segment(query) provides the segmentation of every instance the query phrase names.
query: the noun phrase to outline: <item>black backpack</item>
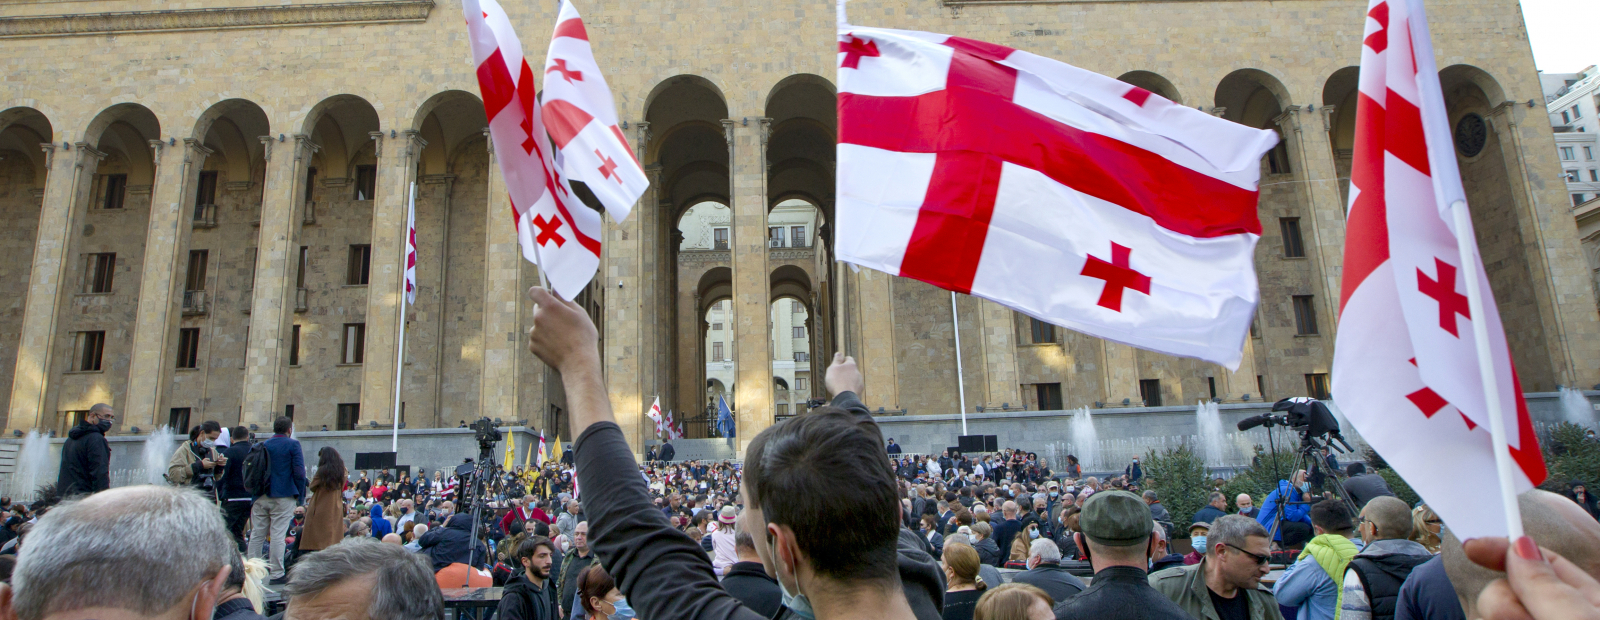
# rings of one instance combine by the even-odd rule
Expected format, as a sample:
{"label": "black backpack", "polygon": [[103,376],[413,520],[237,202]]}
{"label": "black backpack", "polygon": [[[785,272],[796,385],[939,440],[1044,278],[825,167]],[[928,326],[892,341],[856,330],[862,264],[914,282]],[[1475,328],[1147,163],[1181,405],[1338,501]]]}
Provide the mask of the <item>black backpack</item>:
{"label": "black backpack", "polygon": [[252,497],[260,497],[268,494],[271,489],[271,459],[263,441],[252,446],[244,461],[243,468],[243,485]]}

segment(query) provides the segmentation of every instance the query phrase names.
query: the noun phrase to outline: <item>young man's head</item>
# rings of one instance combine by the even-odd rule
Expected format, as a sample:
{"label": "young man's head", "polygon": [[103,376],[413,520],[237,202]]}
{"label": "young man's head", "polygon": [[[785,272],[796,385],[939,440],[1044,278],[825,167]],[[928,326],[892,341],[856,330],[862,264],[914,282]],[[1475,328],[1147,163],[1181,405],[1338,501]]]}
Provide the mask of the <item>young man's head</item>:
{"label": "young man's head", "polygon": [[1389,496],[1378,496],[1369,501],[1361,511],[1362,519],[1360,534],[1363,540],[1368,544],[1378,540],[1399,539],[1409,539],[1413,534],[1414,526],[1410,509],[1403,500]]}
{"label": "young man's head", "polygon": [[286,416],[280,416],[274,420],[273,427],[274,434],[281,435],[287,435],[291,434],[293,426],[292,420]]}
{"label": "young man's head", "polygon": [[1355,527],[1348,509],[1343,501],[1328,499],[1313,505],[1310,510],[1310,517],[1316,534],[1337,534],[1348,538],[1352,536],[1352,531]]}
{"label": "young man's head", "polygon": [[1271,540],[1265,528],[1255,520],[1241,515],[1229,515],[1216,519],[1212,524],[1207,539],[1206,570],[1219,576],[1223,583],[1242,589],[1254,589],[1269,571],[1268,565],[1271,549]]}
{"label": "young man's head", "polygon": [[528,538],[519,544],[515,552],[515,557],[525,570],[526,577],[531,581],[539,583],[549,578],[555,552],[555,547],[551,540],[544,536],[535,535]]}
{"label": "young man's head", "polygon": [[876,582],[884,588],[899,588],[896,548],[899,526],[899,506],[894,475],[882,455],[882,435],[877,425],[836,407],[826,406],[776,424],[757,435],[748,448],[742,490],[748,527],[767,572],[776,577],[784,590],[813,596],[829,587],[816,582]]}

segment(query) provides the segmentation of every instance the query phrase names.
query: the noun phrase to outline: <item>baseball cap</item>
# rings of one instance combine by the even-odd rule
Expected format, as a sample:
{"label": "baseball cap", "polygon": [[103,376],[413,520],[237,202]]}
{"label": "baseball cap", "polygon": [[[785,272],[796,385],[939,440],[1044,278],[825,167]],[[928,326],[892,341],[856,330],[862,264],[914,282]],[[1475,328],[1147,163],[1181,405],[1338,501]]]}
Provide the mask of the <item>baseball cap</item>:
{"label": "baseball cap", "polygon": [[1083,503],[1079,522],[1082,533],[1091,541],[1102,545],[1119,547],[1140,544],[1146,541],[1152,533],[1154,525],[1149,509],[1139,497],[1124,491],[1102,491],[1091,496]]}
{"label": "baseball cap", "polygon": [[1052,480],[1046,484],[1048,489],[1058,489],[1060,486],[1058,482],[1054,480]]}

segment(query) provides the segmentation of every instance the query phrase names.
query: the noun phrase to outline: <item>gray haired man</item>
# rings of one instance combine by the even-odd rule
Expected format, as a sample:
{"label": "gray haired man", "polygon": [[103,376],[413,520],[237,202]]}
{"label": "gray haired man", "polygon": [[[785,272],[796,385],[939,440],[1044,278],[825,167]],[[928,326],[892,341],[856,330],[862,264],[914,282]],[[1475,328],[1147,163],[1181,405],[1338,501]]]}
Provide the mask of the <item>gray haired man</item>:
{"label": "gray haired man", "polygon": [[1085,587],[1084,582],[1060,566],[1061,556],[1060,550],[1054,541],[1042,538],[1032,541],[1027,562],[1028,570],[1014,575],[1014,582],[1027,584],[1035,586],[1046,592],[1055,601],[1064,601],[1082,591]]}
{"label": "gray haired man", "polygon": [[216,506],[193,489],[162,486],[133,486],[110,490],[58,506],[39,520],[29,536],[27,552],[19,555],[11,587],[0,586],[0,617],[24,620],[54,620],[70,618],[173,619],[205,620],[211,618],[227,579],[235,547]]}
{"label": "gray haired man", "polygon": [[307,556],[296,564],[282,593],[288,601],[284,620],[444,620],[442,594],[427,562],[421,555],[406,552],[401,546],[380,543],[369,538],[348,538],[333,546]]}

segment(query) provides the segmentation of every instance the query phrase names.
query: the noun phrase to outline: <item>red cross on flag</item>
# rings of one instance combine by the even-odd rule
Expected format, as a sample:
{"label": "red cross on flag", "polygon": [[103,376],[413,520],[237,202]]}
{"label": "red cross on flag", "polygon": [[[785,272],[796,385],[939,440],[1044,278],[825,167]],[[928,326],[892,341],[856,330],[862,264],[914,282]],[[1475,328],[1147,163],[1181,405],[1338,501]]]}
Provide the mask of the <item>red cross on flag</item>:
{"label": "red cross on flag", "polygon": [[[1461,538],[1509,535],[1507,514],[1484,503],[1485,491],[1500,489],[1491,431],[1487,392],[1494,392],[1501,412],[1512,465],[1509,483],[1516,494],[1544,481],[1546,472],[1470,222],[1461,181],[1421,0],[1373,0],[1369,6],[1363,40],[1339,322],[1331,389],[1345,416]],[[1473,311],[1468,298],[1469,287],[1481,292],[1481,314]],[[1479,338],[1488,345],[1480,368]]]}
{"label": "red cross on flag", "polygon": [[612,95],[596,62],[583,21],[571,3],[563,0],[547,56],[544,73],[545,90],[541,99],[546,125],[559,153],[557,161],[568,178],[584,182],[616,222],[624,221],[649,183],[619,127]]}
{"label": "red cross on flag", "polygon": [[657,436],[662,435],[664,429],[659,397],[657,397],[647,413],[647,417],[653,421],[655,425],[655,429]]}
{"label": "red cross on flag", "polygon": [[593,279],[599,265],[601,224],[599,213],[583,205],[573,192],[550,146],[536,88],[535,74],[524,58],[522,47],[506,14],[495,0],[463,0],[463,9],[490,132],[494,155],[505,181],[520,245],[526,259],[539,265],[554,290],[563,298],[572,299]]}
{"label": "red cross on flag", "polygon": [[1248,128],[1175,103],[1142,89],[1050,59],[990,43],[937,34],[840,25],[839,34],[838,252],[841,260],[990,299],[1043,320],[1114,341],[1237,368],[1259,293],[1251,259],[1261,228],[1257,215],[1259,158],[1277,142],[1274,132]]}
{"label": "red cross on flag", "polygon": [[407,214],[406,251],[404,279],[405,285],[404,297],[407,303],[414,305],[416,298],[416,275],[417,253],[415,218],[416,187],[414,182],[410,189]]}

